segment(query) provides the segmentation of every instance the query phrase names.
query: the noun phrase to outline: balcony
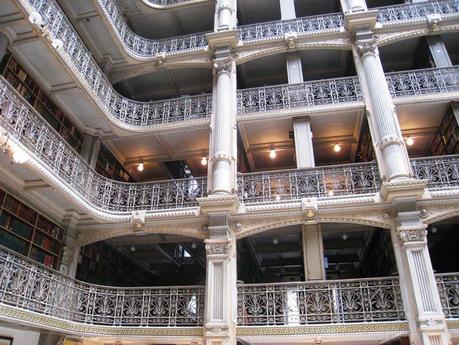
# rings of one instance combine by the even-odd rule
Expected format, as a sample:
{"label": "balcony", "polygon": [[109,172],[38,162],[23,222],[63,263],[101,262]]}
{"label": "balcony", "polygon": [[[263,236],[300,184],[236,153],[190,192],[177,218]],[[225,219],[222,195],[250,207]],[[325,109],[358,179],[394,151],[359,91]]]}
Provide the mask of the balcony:
{"label": "balcony", "polygon": [[[238,113],[238,119],[242,120],[259,116],[266,116],[272,113],[275,117],[288,116],[297,113],[305,113],[355,106],[362,106],[363,98],[358,77],[350,77],[300,83],[271,86],[240,90],[237,95]],[[388,73],[386,77],[390,92],[395,102],[410,102],[410,98],[427,95],[442,95],[459,91],[459,66],[447,68],[437,68],[402,72]]]}
{"label": "balcony", "polygon": [[[127,335],[147,335],[151,329],[162,328],[165,335],[201,335],[204,318],[204,286],[122,288],[93,285],[71,279],[0,246],[0,317],[16,322],[31,323],[35,326],[49,326],[51,321],[55,329],[72,333],[98,335]],[[405,314],[398,277],[385,277],[366,279],[266,284],[243,284],[238,286],[238,328],[261,326],[299,326],[312,327],[316,325],[336,324],[341,325],[360,323],[405,322]],[[459,274],[436,274],[437,282],[444,311],[447,319],[459,319]]]}
{"label": "balcony", "polygon": [[[11,141],[25,148],[31,158],[30,165],[57,185],[75,202],[81,205],[94,216],[105,218],[129,217],[131,212],[139,210],[149,213],[177,210],[189,210],[194,213],[198,205],[198,198],[207,197],[207,178],[182,179],[142,183],[124,183],[108,179],[97,174],[5,80],[1,79],[0,84],[0,125],[5,136]],[[238,175],[238,197],[244,204],[258,204],[299,200],[306,197],[327,198],[354,197],[360,195],[374,195],[382,187],[376,162],[364,164],[347,164],[314,168],[263,172]],[[434,190],[451,190],[459,187],[459,156],[444,156],[412,160],[414,177],[428,181],[427,188]],[[412,93],[403,87],[404,93]]]}

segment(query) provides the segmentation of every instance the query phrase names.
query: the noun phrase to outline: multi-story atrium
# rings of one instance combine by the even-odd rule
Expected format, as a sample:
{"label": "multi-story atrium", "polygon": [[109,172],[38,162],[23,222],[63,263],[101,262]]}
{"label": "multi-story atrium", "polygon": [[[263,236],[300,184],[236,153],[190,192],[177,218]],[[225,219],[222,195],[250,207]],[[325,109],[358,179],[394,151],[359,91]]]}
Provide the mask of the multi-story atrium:
{"label": "multi-story atrium", "polygon": [[17,345],[188,345],[285,344],[440,345],[459,344],[459,33],[459,0],[0,0],[0,302],[0,344]]}

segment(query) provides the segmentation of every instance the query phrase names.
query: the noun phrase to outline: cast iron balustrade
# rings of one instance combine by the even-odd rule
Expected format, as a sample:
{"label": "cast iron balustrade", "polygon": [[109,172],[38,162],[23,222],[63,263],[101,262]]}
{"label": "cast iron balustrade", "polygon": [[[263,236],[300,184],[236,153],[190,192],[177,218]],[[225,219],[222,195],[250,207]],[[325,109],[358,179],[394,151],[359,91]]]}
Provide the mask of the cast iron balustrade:
{"label": "cast iron balustrade", "polygon": [[411,160],[414,177],[421,180],[427,180],[427,188],[432,191],[450,189],[459,187],[459,155],[452,155],[448,156],[440,156],[423,158],[419,158]]}
{"label": "cast iron balustrade", "polygon": [[335,31],[339,32],[344,25],[344,17],[342,13],[335,13],[316,16],[303,17],[290,20],[264,22],[260,23],[241,26],[238,27],[239,38],[243,41],[248,42],[258,40],[264,40],[279,37],[284,37],[285,34],[290,33],[296,33],[300,34],[309,33],[320,31]]}
{"label": "cast iron balustrade", "polygon": [[2,78],[0,82],[0,124],[10,137],[13,137],[28,149],[30,153],[50,170],[54,176],[62,181],[76,194],[95,208],[112,213],[124,213],[139,210],[152,211],[156,210],[185,208],[197,206],[197,198],[206,196],[207,190],[205,178],[180,179],[145,183],[124,183],[108,179],[96,173],[59,135],[36,111],[21,98],[11,86]]}
{"label": "cast iron balustrade", "polygon": [[[303,83],[278,85],[239,90],[237,94],[238,113],[241,117],[246,114],[286,110],[300,108],[310,108],[329,105],[337,105],[363,101],[363,97],[358,77],[348,77],[315,81],[308,81]],[[426,69],[389,73],[385,75],[393,99],[404,97],[437,94],[459,91],[459,66]]]}
{"label": "cast iron balustrade", "polygon": [[287,325],[292,326],[316,324],[344,323],[390,321],[405,320],[405,316],[400,289],[398,277],[351,280],[337,280],[329,281],[238,285],[238,326],[262,326]]}
{"label": "cast iron balustrade", "polygon": [[348,77],[299,83],[260,87],[240,90],[237,93],[238,114],[243,115],[249,113],[262,112],[309,107],[313,107],[354,102],[363,100],[358,77]]}
{"label": "cast iron balustrade", "polygon": [[437,274],[436,279],[441,301],[443,307],[443,311],[447,319],[459,319],[459,273],[447,273],[445,274]]}
{"label": "cast iron balustrade", "polygon": [[[34,159],[41,163],[43,167],[51,172],[53,176],[64,184],[72,194],[79,198],[95,209],[112,214],[124,214],[139,210],[151,212],[164,210],[194,208],[198,206],[197,198],[207,197],[207,178],[182,179],[142,183],[127,183],[111,180],[97,174],[59,135],[2,77],[0,83],[0,125],[10,139],[19,142],[27,148]],[[350,197],[360,195],[378,193],[381,184],[377,163],[359,163],[320,167],[308,169],[298,169],[242,174],[238,175],[238,196],[240,201],[249,204],[298,200],[309,197],[325,198],[330,197]],[[413,173],[416,178],[428,181],[426,186],[431,190],[449,189],[459,187],[459,156],[439,156],[412,160]]]}
{"label": "cast iron balustrade", "polygon": [[[68,20],[54,0],[27,0],[42,17],[53,38],[61,40],[64,44],[61,49],[64,51],[73,67],[88,86],[90,93],[115,122],[124,125],[141,127],[174,122],[209,118],[212,111],[212,98],[210,94],[144,103],[131,100],[122,96],[115,91]],[[243,114],[295,108],[334,105],[362,101],[362,96],[357,76],[295,84],[256,88],[238,91],[238,115]],[[459,90],[459,67],[452,67],[392,73],[386,75],[393,98],[394,97],[440,93]],[[117,18],[116,24],[127,28],[122,30],[122,36],[127,35],[131,37],[131,46],[138,50],[146,52],[150,50],[147,43],[143,43],[128,29],[113,0],[97,0]],[[180,49],[188,47],[194,39],[187,43],[178,38],[163,41],[167,49]]]}
{"label": "cast iron balustrade", "polygon": [[[74,70],[87,85],[88,90],[105,112],[118,123],[134,126],[147,126],[187,120],[200,119],[210,117],[212,104],[211,95],[190,96],[152,102],[137,102],[120,95],[114,90],[110,82],[103,73],[87,48],[76,32],[67,18],[54,0],[28,0],[30,4],[41,16],[54,41],[59,40],[63,42],[61,49],[66,56],[67,62],[71,64]],[[183,46],[178,38],[169,41],[166,45],[176,47]]]}
{"label": "cast iron balustrade", "polygon": [[266,172],[242,174],[238,176],[238,197],[241,202],[252,204],[259,203],[287,201],[310,197],[325,198],[323,197],[353,196],[378,192],[380,187],[380,180],[378,168],[376,163],[365,163],[363,164],[354,164],[320,167],[308,169],[302,169],[271,171]]}
{"label": "cast iron balustrade", "polygon": [[94,285],[68,278],[58,272],[36,263],[27,258],[14,253],[0,246],[0,303],[5,305],[64,320],[93,325],[158,327],[203,326],[204,296],[204,286],[122,288]]}
{"label": "cast iron balustrade", "polygon": [[[116,3],[114,0],[96,0],[104,11],[114,30],[126,49],[135,57],[141,59],[148,59],[160,53],[175,53],[186,52],[200,49],[202,50],[207,47],[207,41],[204,33],[193,34],[171,38],[156,40],[152,40],[144,38],[136,34],[129,28]],[[175,0],[174,3],[183,3],[187,1]],[[165,1],[156,1],[163,3]]]}
{"label": "cast iron balustrade", "polygon": [[378,8],[379,12],[377,22],[383,23],[403,21],[414,19],[425,18],[429,15],[436,14],[445,15],[459,12],[459,0],[448,0],[444,1],[438,0],[431,0],[426,2],[411,4],[405,4]]}

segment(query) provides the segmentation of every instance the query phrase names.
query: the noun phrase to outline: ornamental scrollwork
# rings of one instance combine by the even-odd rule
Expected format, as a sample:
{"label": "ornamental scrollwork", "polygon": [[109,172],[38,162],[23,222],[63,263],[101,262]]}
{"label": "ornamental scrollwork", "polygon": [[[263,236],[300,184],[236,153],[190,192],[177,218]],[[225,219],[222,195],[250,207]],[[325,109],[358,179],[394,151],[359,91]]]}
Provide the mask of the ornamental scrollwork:
{"label": "ornamental scrollwork", "polygon": [[217,72],[218,73],[231,73],[233,69],[233,59],[229,57],[230,58],[215,59],[214,62],[214,68]]}
{"label": "ornamental scrollwork", "polygon": [[427,234],[427,230],[423,228],[419,228],[417,229],[402,229],[398,230],[398,235],[400,240],[402,244],[405,244],[415,242],[424,242],[426,239]]}
{"label": "ornamental scrollwork", "polygon": [[356,47],[360,57],[364,57],[367,55],[376,54],[377,50],[377,44],[375,38],[370,39],[357,40],[356,43]]}
{"label": "ornamental scrollwork", "polygon": [[224,241],[216,241],[209,240],[205,241],[206,245],[205,246],[206,254],[209,255],[228,255],[231,247],[231,242],[226,240]]}

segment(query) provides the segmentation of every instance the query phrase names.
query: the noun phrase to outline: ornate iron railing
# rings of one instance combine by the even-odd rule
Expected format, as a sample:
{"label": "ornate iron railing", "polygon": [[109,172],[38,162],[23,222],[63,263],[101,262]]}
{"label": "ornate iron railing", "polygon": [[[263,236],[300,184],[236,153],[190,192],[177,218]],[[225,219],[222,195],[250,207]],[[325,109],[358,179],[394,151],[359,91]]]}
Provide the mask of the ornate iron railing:
{"label": "ornate iron railing", "polygon": [[337,104],[359,101],[363,99],[361,93],[359,79],[356,77],[349,77],[307,82],[295,84],[290,84],[270,86],[239,90],[237,94],[238,113],[242,114],[258,112],[320,106],[324,105]]}
{"label": "ornate iron railing", "polygon": [[[314,107],[328,105],[345,104],[364,100],[358,77],[348,77],[315,81],[309,81],[304,83],[279,85],[239,90],[237,94],[238,114],[242,115],[252,113]],[[386,78],[392,97],[397,98],[430,94],[438,94],[459,91],[459,66],[443,68],[435,68],[401,72],[387,73]]]}
{"label": "ornate iron railing", "polygon": [[290,33],[299,33],[297,34],[309,33],[319,31],[339,31],[344,25],[344,17],[342,13],[336,13],[332,14],[329,14],[317,16],[311,16],[293,19],[291,20],[273,21],[241,26],[238,27],[239,38],[244,41],[251,42],[249,41],[270,39],[278,37],[284,37],[285,34]]}
{"label": "ornate iron railing", "polygon": [[363,194],[375,193],[379,191],[380,185],[380,178],[378,168],[376,163],[366,163],[362,164],[352,164],[306,169],[271,171],[258,173],[242,174],[238,176],[238,192],[239,200],[247,204],[270,202],[276,202],[294,200],[298,200],[302,198],[313,197],[321,198],[325,197],[352,196]]}
{"label": "ornate iron railing", "polygon": [[405,316],[400,289],[398,277],[385,278],[350,280],[310,282],[267,284],[256,284],[238,285],[238,325],[243,326],[299,325],[341,323],[388,321],[404,320]]}
{"label": "ornate iron railing", "polygon": [[427,188],[434,190],[446,189],[459,187],[459,155],[453,155],[451,156],[441,156],[425,158],[413,159],[411,162],[415,178],[422,180],[427,180]]}
{"label": "ornate iron railing", "polygon": [[445,314],[446,318],[453,319],[459,318],[459,273],[449,273],[447,274],[440,274],[436,275],[436,279],[444,314]]}
{"label": "ornate iron railing", "polygon": [[431,0],[426,2],[411,4],[407,4],[383,7],[378,8],[379,12],[377,21],[382,23],[402,21],[413,19],[424,18],[429,15],[436,14],[450,14],[459,12],[459,0],[448,0],[444,1],[438,0]]}
{"label": "ornate iron railing", "polygon": [[96,173],[59,135],[33,108],[26,103],[2,77],[0,81],[0,125],[7,131],[8,135],[18,141],[27,148],[32,155],[43,164],[61,181],[83,200],[99,210],[115,213],[124,213],[139,210],[151,211],[169,209],[184,208],[197,206],[197,198],[205,196],[207,192],[206,179],[202,178],[183,179],[144,183],[124,183],[108,179]]}
{"label": "ornate iron railing", "polygon": [[[212,104],[211,95],[204,95],[184,97],[152,102],[139,102],[131,100],[117,93],[96,62],[93,58],[91,53],[85,45],[63,12],[54,0],[27,0],[34,10],[40,14],[45,25],[49,31],[54,42],[61,41],[63,46],[59,48],[65,55],[66,59],[80,79],[87,84],[90,93],[96,101],[108,115],[117,125],[140,126],[145,126],[210,117]],[[177,40],[172,45],[180,45]]]}
{"label": "ornate iron railing", "polygon": [[[200,49],[205,49],[207,45],[207,41],[204,33],[200,33],[159,40],[152,40],[144,38],[134,33],[129,27],[114,0],[96,0],[103,10],[114,31],[125,47],[129,54],[138,59],[150,59],[160,53],[174,53],[187,52]],[[176,1],[173,3],[182,3],[186,1]],[[156,1],[160,3],[165,1]]]}
{"label": "ornate iron railing", "polygon": [[0,247],[0,303],[6,305],[33,312],[69,321],[93,325],[154,327],[203,326],[204,296],[204,287],[197,286],[181,287],[159,287],[119,288],[93,285],[68,278],[58,272],[37,264],[26,258]]}
{"label": "ornate iron railing", "polygon": [[397,98],[401,97],[440,93],[445,93],[455,91],[459,91],[459,66],[453,66],[453,67],[425,69],[391,73],[386,74],[386,78],[392,97]]}

